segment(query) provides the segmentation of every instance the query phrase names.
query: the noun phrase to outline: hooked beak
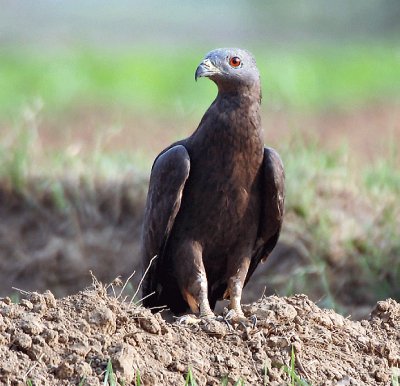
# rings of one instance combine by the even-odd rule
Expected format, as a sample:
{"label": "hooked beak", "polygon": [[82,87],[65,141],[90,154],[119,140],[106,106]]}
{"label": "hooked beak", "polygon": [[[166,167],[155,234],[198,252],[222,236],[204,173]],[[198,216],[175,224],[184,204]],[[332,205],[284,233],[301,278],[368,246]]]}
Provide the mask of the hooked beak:
{"label": "hooked beak", "polygon": [[197,68],[195,74],[195,79],[197,82],[197,78],[202,77],[209,77],[216,74],[220,74],[221,73],[220,69],[213,64],[210,59],[204,59]]}

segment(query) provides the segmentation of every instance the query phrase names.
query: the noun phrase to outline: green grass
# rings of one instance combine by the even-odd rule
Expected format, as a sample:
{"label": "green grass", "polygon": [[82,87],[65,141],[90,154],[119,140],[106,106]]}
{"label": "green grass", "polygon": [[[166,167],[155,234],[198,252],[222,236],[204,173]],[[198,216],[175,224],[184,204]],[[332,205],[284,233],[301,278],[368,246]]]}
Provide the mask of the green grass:
{"label": "green grass", "polygon": [[[400,214],[398,203],[400,174],[397,155],[390,160],[378,160],[375,164],[358,167],[349,163],[349,150],[345,148],[332,152],[322,150],[317,143],[303,143],[297,139],[281,152],[285,163],[287,179],[286,219],[287,233],[299,243],[303,245],[306,262],[288,281],[292,284],[287,287],[287,294],[298,292],[321,294],[322,298],[321,305],[343,313],[340,304],[343,289],[337,280],[338,275],[353,283],[352,296],[359,301],[369,303],[389,297],[399,298],[400,265],[398,259],[400,244],[397,234],[400,224]],[[347,272],[341,272],[341,267],[346,267]],[[380,277],[386,280],[376,280]]]}
{"label": "green grass", "polygon": [[197,384],[194,377],[191,367],[189,367],[188,372],[186,376],[185,382],[185,386],[197,386]]}
{"label": "green grass", "polygon": [[[125,381],[121,380],[117,380],[117,377],[113,369],[111,360],[109,360],[106,369],[103,382],[103,386],[125,386]],[[189,367],[185,379],[183,386],[197,386],[197,383],[191,367]],[[135,378],[135,386],[141,386],[142,382],[139,370],[137,370]],[[243,380],[239,378],[234,384],[234,386],[244,386],[245,384]],[[228,385],[228,379],[226,376],[221,382],[221,386]],[[84,385],[84,380],[82,380],[80,384]],[[32,383],[28,384],[28,386],[32,386]]]}
{"label": "green grass", "polygon": [[400,372],[400,368],[394,367],[396,368],[392,368],[391,385],[392,386],[400,386],[400,375],[399,377]]}
{"label": "green grass", "polygon": [[[36,100],[44,104],[45,111],[59,113],[78,105],[84,108],[89,105],[106,106],[111,109],[123,106],[140,112],[157,110],[175,115],[192,111],[203,112],[215,94],[215,86],[205,80],[194,84],[194,70],[205,53],[204,48],[178,49],[173,52],[157,47],[141,48],[135,47],[129,52],[101,52],[88,49],[78,49],[68,52],[54,53],[3,50],[0,57],[0,120],[5,117],[11,119],[24,106]],[[322,109],[334,106],[343,108],[372,101],[400,96],[400,58],[396,44],[378,44],[373,45],[350,45],[346,47],[324,47],[281,51],[275,48],[259,48],[254,50],[262,78],[264,95],[270,106],[285,106],[297,109]]]}
{"label": "green grass", "polygon": [[[283,370],[289,377],[289,386],[310,386],[312,385],[300,377],[297,373],[295,367],[295,354],[292,346],[290,365],[288,366],[283,366]],[[125,386],[125,381],[118,381],[113,369],[111,361],[109,359],[107,366],[103,382],[103,386]],[[189,367],[185,380],[184,386],[197,386],[197,384],[191,368]],[[393,370],[393,374],[391,378],[391,386],[399,386],[399,378]],[[141,386],[142,383],[139,370],[137,370],[135,380],[135,386]],[[226,375],[221,381],[221,386],[228,386],[229,380]],[[234,384],[234,386],[245,386],[245,381],[240,378]],[[34,384],[32,380],[28,379],[26,382],[27,386],[33,386]],[[85,386],[85,378],[81,378],[83,379],[79,382],[79,386]],[[267,385],[266,380],[263,384]]]}
{"label": "green grass", "polygon": [[33,112],[30,121],[23,119],[17,124],[10,127],[0,140],[0,180],[2,184],[19,192],[23,192],[32,187],[27,187],[27,182],[31,179],[37,177],[45,177],[37,187],[46,191],[51,191],[59,208],[64,208],[69,205],[65,200],[61,183],[59,177],[76,179],[88,185],[93,185],[95,180],[99,178],[111,179],[120,177],[129,173],[136,175],[150,169],[152,161],[141,153],[123,152],[107,153],[104,149],[104,143],[99,137],[93,151],[85,152],[78,156],[72,154],[67,150],[54,150],[44,145],[39,137],[37,127],[40,117],[40,112]]}
{"label": "green grass", "polygon": [[139,369],[136,372],[135,383],[136,381],[135,386],[141,386],[141,377]]}
{"label": "green grass", "polygon": [[109,360],[107,364],[106,371],[104,377],[103,386],[117,386],[117,378],[115,374],[114,373],[111,360]]}
{"label": "green grass", "polygon": [[[123,386],[127,383],[122,379],[118,380],[113,368],[111,360],[109,358],[107,365],[106,370],[104,375],[103,386]],[[139,370],[136,371],[135,380],[135,386],[141,386],[142,382]],[[134,371],[133,368],[132,371]]]}
{"label": "green grass", "polygon": [[311,386],[311,385],[301,378],[297,373],[295,367],[295,355],[293,346],[292,345],[290,364],[290,366],[283,366],[283,369],[285,373],[289,376],[289,385],[292,386]]}
{"label": "green grass", "polygon": [[[189,367],[185,380],[184,386],[196,386],[198,385],[195,379],[195,377],[191,368],[192,367]],[[239,378],[234,384],[234,386],[245,386],[245,381],[241,378]],[[221,381],[221,386],[227,386],[229,382],[228,376],[225,376]]]}
{"label": "green grass", "polygon": [[86,377],[82,377],[82,378],[79,383],[78,386],[84,386],[85,385]]}
{"label": "green grass", "polygon": [[350,45],[342,48],[323,48],[315,51],[299,52],[295,54],[269,55],[266,59],[264,86],[268,98],[292,107],[303,108],[323,109],[328,107],[347,108],[356,104],[371,102],[376,98],[399,96],[400,58],[396,47],[378,46],[367,47]]}
{"label": "green grass", "polygon": [[[108,360],[103,382],[103,386],[124,386],[126,381],[122,380],[118,380],[113,368],[111,360]],[[136,384],[136,386],[140,386],[140,382],[139,384]]]}

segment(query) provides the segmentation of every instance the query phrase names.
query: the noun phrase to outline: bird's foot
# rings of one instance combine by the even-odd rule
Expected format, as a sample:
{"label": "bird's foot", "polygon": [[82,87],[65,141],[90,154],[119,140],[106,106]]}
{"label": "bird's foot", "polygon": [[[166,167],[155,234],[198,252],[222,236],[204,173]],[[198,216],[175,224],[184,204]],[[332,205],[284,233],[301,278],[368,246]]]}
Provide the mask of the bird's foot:
{"label": "bird's foot", "polygon": [[233,323],[239,323],[247,320],[242,311],[241,310],[229,309],[225,309],[224,315],[224,319]]}
{"label": "bird's foot", "polygon": [[179,325],[185,325],[190,326],[199,324],[201,321],[202,320],[195,315],[193,314],[188,314],[176,318],[176,323]]}
{"label": "bird's foot", "polygon": [[211,319],[215,319],[216,317],[216,316],[211,310],[209,311],[201,312],[199,316],[200,319],[204,319],[208,320]]}
{"label": "bird's foot", "polygon": [[245,330],[250,329],[252,330],[256,328],[257,323],[257,319],[255,315],[253,315],[248,318],[244,315],[241,309],[237,310],[238,309],[229,309],[231,310],[226,310],[226,313],[224,313],[224,319],[228,324],[240,326],[245,329]]}
{"label": "bird's foot", "polygon": [[201,323],[205,323],[211,320],[216,320],[217,318],[213,312],[204,312],[206,313],[202,313],[198,316],[197,316],[193,314],[189,314],[181,316],[176,319],[176,323],[180,325],[185,325],[189,326],[193,325],[197,325]]}

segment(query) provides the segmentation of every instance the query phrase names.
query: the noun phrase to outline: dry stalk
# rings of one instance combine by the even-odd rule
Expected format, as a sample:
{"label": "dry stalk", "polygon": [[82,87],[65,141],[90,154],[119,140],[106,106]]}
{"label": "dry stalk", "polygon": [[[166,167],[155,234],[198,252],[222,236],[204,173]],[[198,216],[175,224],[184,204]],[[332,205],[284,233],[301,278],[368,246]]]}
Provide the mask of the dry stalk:
{"label": "dry stalk", "polygon": [[146,269],[139,283],[136,291],[132,297],[129,303],[129,305],[131,305],[137,295],[138,294],[144,279],[146,276],[150,268],[152,263],[157,257],[157,255],[156,255],[150,260],[149,264]]}
{"label": "dry stalk", "polygon": [[36,362],[32,365],[24,375],[25,380],[26,378],[29,374],[38,364],[42,357],[43,357],[44,353],[41,353],[39,357]]}
{"label": "dry stalk", "polygon": [[135,275],[136,271],[133,271],[131,275],[128,277],[123,286],[119,294],[119,295],[115,298],[118,299],[122,296],[123,292],[125,289],[127,285],[131,278]]}
{"label": "dry stalk", "polygon": [[155,294],[155,291],[154,291],[149,294],[140,299],[136,302],[135,301],[135,305],[137,305],[142,302],[142,301]]}

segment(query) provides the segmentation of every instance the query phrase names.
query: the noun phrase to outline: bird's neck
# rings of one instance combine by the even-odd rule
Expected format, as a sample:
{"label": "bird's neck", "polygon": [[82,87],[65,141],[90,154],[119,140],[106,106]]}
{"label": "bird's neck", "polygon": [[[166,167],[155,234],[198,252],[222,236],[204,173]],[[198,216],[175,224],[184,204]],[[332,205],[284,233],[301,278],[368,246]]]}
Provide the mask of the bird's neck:
{"label": "bird's neck", "polygon": [[240,110],[243,114],[254,119],[260,120],[259,115],[260,117],[261,89],[259,83],[257,83],[250,85],[245,85],[233,88],[226,85],[218,85],[218,94],[215,103],[219,111],[224,111],[227,105],[231,109],[238,111]]}
{"label": "bird's neck", "polygon": [[221,119],[225,119],[228,127],[236,126],[243,134],[247,135],[246,131],[249,130],[258,132],[261,136],[261,122],[260,113],[261,91],[260,86],[257,84],[250,87],[243,87],[239,89],[219,89],[218,95],[213,104],[217,112],[219,112]]}
{"label": "bird's neck", "polygon": [[240,85],[229,83],[220,82],[217,84],[218,88],[218,92],[217,101],[219,97],[220,98],[237,99],[243,104],[247,103],[248,105],[255,104],[259,106],[261,102],[262,96],[261,90],[261,86],[259,81],[252,82],[254,83]]}

